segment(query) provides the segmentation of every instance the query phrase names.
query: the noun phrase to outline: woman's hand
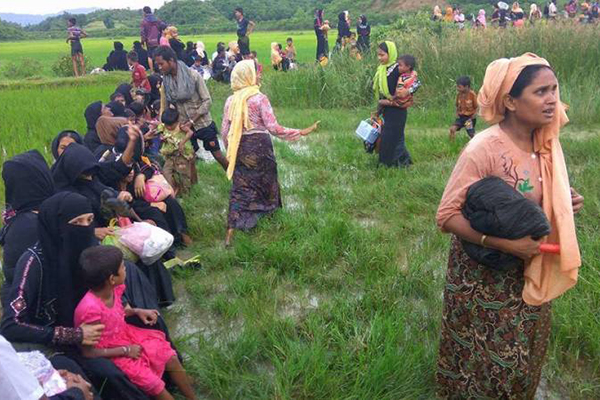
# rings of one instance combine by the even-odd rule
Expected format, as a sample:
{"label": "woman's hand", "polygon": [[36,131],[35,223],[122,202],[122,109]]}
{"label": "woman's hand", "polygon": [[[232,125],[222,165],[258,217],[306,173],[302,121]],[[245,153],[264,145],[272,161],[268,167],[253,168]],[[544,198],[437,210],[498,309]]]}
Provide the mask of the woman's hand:
{"label": "woman's hand", "polygon": [[114,233],[114,229],[112,228],[107,227],[105,228],[95,228],[95,235],[100,241],[104,240],[106,236],[115,234]]}
{"label": "woman's hand", "polygon": [[499,250],[513,255],[527,262],[528,261],[535,256],[540,254],[540,250],[541,240],[533,240],[530,235],[523,238],[514,240],[500,239],[496,238],[498,242],[497,245],[490,246]]}
{"label": "woman's hand", "polygon": [[117,199],[122,201],[129,202],[133,201],[133,197],[129,192],[125,191],[120,191],[117,197]]}
{"label": "woman's hand", "polygon": [[91,390],[93,386],[79,375],[70,372],[65,370],[58,370],[60,376],[64,379],[68,389],[73,388],[77,388],[81,390],[85,399],[86,400],[93,400],[93,395]]}
{"label": "woman's hand", "polygon": [[312,125],[311,126],[300,131],[300,135],[302,136],[306,136],[316,130],[321,121],[317,121]]}
{"label": "woman's hand", "polygon": [[82,345],[87,346],[92,346],[96,345],[99,341],[102,333],[105,327],[103,324],[99,324],[91,325],[83,323],[80,327],[82,329],[83,335]]}
{"label": "woman's hand", "polygon": [[571,197],[572,201],[573,213],[576,214],[583,208],[584,204],[584,197],[578,193],[575,189],[571,187],[570,189],[571,191]]}
{"label": "woman's hand", "polygon": [[141,198],[144,196],[145,192],[145,184],[146,180],[145,175],[140,173],[135,177],[134,184],[134,189],[136,197]]}
{"label": "woman's hand", "polygon": [[128,348],[129,350],[127,354],[129,358],[136,359],[140,357],[142,348],[138,345],[132,345],[128,346]]}
{"label": "woman's hand", "polygon": [[157,310],[137,309],[136,308],[135,313],[146,325],[154,325],[156,324],[159,313]]}

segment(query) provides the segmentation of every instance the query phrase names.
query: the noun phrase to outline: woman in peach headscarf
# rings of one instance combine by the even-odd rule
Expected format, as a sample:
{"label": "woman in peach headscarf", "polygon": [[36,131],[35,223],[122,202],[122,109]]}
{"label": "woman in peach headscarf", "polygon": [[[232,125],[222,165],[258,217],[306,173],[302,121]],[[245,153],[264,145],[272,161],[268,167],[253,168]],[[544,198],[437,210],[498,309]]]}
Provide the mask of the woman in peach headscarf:
{"label": "woman in peach headscarf", "polygon": [[[460,156],[448,182],[437,213],[437,224],[444,231],[453,234],[444,299],[443,317],[437,377],[441,396],[451,398],[515,398],[532,399],[538,385],[550,330],[550,302],[576,284],[580,258],[574,224],[574,215],[583,205],[583,198],[570,188],[563,154],[559,139],[559,129],[568,122],[564,106],[560,101],[557,78],[546,60],[529,53],[517,58],[496,60],[488,66],[478,100],[481,116],[492,126],[470,141]],[[551,234],[546,238],[535,240],[530,237],[512,240],[483,235],[473,229],[461,212],[469,186],[488,176],[497,176],[542,207],[551,224]],[[478,264],[465,254],[460,239],[517,256],[524,261],[502,271]],[[540,244],[545,241],[560,244],[561,254],[540,254]]]}
{"label": "woman in peach headscarf", "polygon": [[447,7],[444,16],[443,21],[445,22],[454,23],[454,11],[452,7]]}

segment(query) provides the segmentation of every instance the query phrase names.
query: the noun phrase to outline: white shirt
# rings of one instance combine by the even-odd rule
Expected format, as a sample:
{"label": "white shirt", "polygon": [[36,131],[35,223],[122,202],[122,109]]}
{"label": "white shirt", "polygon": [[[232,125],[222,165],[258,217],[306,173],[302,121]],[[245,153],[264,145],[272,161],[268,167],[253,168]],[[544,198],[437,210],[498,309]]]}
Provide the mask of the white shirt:
{"label": "white shirt", "polygon": [[43,389],[33,374],[22,365],[15,350],[9,342],[0,334],[0,392],[3,400],[38,400],[45,394]]}

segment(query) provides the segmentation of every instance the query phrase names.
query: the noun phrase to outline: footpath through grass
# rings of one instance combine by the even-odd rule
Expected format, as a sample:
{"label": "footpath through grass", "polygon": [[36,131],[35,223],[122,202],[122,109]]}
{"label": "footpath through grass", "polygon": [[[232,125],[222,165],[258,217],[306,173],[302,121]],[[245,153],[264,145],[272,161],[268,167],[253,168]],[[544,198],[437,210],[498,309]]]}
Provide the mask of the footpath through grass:
{"label": "footpath through grass", "polygon": [[[445,184],[467,135],[450,144],[446,137],[447,120],[429,120],[427,126],[412,123],[427,120],[426,114],[410,113],[406,139],[416,165],[407,171],[377,168],[375,156],[365,154],[353,133],[358,121],[368,115],[368,110],[275,108],[282,125],[303,128],[319,118],[322,129],[297,143],[275,141],[284,208],[248,234],[238,234],[231,250],[223,247],[230,184],[216,164],[199,162],[199,183],[183,201],[195,244],[185,252],[202,256],[202,269],[178,271],[174,279],[179,300],[171,309],[164,311],[179,349],[185,353],[186,366],[196,379],[198,392],[211,399],[429,399],[434,398],[434,377],[449,238],[436,230],[434,215]],[[583,260],[579,285],[554,303],[553,333],[544,378],[552,398],[600,399],[600,275],[597,251],[599,247],[600,187],[600,137],[591,130],[580,130],[575,126],[564,131],[563,142],[573,185],[586,197],[586,208],[576,219]],[[29,148],[48,149],[52,137],[61,129],[84,130],[83,110],[90,101],[108,98],[119,78],[107,77],[88,85],[71,86],[61,83],[51,86],[7,87],[0,90],[0,142],[3,160]],[[219,122],[229,87],[210,85],[214,100],[213,115]]]}

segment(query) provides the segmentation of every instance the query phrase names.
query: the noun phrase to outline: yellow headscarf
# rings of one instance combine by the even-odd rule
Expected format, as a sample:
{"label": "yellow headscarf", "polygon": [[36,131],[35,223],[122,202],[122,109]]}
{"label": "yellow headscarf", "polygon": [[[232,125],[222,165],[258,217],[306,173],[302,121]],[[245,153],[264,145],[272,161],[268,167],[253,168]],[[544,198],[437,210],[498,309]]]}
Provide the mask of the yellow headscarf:
{"label": "yellow headscarf", "polygon": [[247,101],[250,97],[260,93],[256,78],[256,67],[253,60],[245,60],[236,64],[231,75],[231,87],[234,93],[229,104],[228,117],[230,121],[230,127],[228,137],[228,142],[227,157],[229,164],[227,171],[227,177],[231,181],[235,168],[236,160],[243,129],[248,130],[252,128],[249,118]]}
{"label": "yellow headscarf", "polygon": [[278,47],[278,43],[274,42],[272,43],[271,44],[271,61],[273,66],[277,66],[282,62],[282,58],[279,51]]}
{"label": "yellow headscarf", "polygon": [[[533,305],[540,305],[561,295],[576,284],[581,260],[575,227],[570,190],[569,180],[563,153],[559,139],[560,128],[569,122],[557,89],[557,100],[554,118],[551,123],[537,130],[534,135],[534,150],[539,153],[543,186],[542,207],[551,224],[551,232],[548,238],[548,243],[556,243],[560,245],[560,255],[544,253],[534,257],[524,270],[525,284],[523,291],[523,298],[526,303]],[[510,91],[514,83],[523,69],[531,65],[551,66],[546,60],[530,52],[519,57],[508,59],[500,59],[493,62],[487,67],[483,85],[479,92],[478,99],[480,114],[489,124],[496,124],[502,121],[505,115],[504,98]]]}
{"label": "yellow headscarf", "polygon": [[447,7],[446,10],[444,17],[444,21],[447,22],[454,22],[454,13],[452,7]]}
{"label": "yellow headscarf", "polygon": [[374,77],[373,88],[375,94],[376,100],[379,100],[379,95],[382,94],[385,98],[389,99],[393,98],[392,97],[389,90],[387,79],[387,69],[395,63],[397,59],[398,55],[397,49],[395,43],[390,41],[385,41],[388,51],[389,58],[387,64],[380,64],[377,69],[376,73]]}

